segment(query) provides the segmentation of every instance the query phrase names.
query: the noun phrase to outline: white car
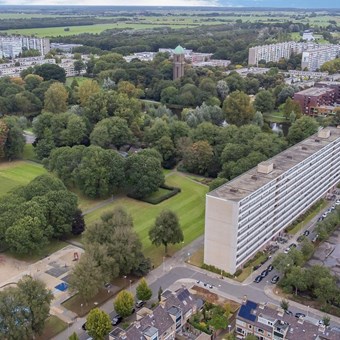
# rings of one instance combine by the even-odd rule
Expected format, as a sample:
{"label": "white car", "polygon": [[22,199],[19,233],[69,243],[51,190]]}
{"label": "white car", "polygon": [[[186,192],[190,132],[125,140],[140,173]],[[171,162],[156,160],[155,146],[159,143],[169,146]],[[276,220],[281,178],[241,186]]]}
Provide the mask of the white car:
{"label": "white car", "polygon": [[340,205],[340,199],[338,199],[335,204],[336,205]]}

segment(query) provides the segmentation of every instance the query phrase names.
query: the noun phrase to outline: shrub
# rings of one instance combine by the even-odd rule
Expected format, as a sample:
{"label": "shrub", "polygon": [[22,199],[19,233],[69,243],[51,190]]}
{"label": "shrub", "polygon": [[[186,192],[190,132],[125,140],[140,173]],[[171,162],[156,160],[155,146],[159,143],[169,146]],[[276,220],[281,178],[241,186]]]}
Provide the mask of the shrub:
{"label": "shrub", "polygon": [[221,275],[229,278],[233,278],[233,275],[222,270],[212,265],[203,264],[201,267],[201,268]]}

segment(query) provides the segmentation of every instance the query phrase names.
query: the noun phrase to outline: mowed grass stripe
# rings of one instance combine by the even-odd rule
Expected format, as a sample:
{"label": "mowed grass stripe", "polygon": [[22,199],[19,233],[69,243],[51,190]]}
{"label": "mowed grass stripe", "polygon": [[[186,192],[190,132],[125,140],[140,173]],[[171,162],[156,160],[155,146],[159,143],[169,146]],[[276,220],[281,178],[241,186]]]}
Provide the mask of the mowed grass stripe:
{"label": "mowed grass stripe", "polygon": [[32,180],[36,177],[47,172],[46,171],[42,166],[42,165],[30,163],[22,161],[14,163],[12,167],[10,163],[5,164],[3,167],[0,167],[0,197],[6,195],[10,191],[15,188],[19,186],[28,184]]}
{"label": "mowed grass stripe", "polygon": [[158,214],[164,209],[169,209],[175,212],[179,217],[184,235],[184,243],[182,244],[169,247],[169,252],[172,253],[184,246],[203,234],[204,227],[205,205],[205,195],[208,190],[207,187],[191,180],[185,176],[174,172],[166,178],[166,184],[173,186],[181,187],[181,193],[157,205],[153,205],[125,197],[117,199],[109,205],[95,211],[85,216],[85,220],[87,225],[91,224],[100,219],[100,217],[104,212],[112,210],[116,206],[122,206],[132,215],[135,228],[143,245],[145,255],[150,257],[155,265],[159,265],[162,261],[164,251],[163,247],[154,247],[149,240],[148,233]]}

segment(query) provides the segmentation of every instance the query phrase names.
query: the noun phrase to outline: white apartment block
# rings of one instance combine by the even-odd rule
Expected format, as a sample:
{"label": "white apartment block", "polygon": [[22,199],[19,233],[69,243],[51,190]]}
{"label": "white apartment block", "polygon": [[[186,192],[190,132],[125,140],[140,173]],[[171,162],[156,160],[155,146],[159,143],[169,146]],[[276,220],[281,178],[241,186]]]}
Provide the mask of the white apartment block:
{"label": "white apartment block", "polygon": [[321,67],[325,62],[332,60],[336,58],[340,55],[340,45],[336,45],[326,44],[328,45],[323,45],[319,47],[321,48],[310,50],[306,50],[308,51],[303,52],[302,57],[301,68],[303,69],[307,68],[310,71],[315,71]]}
{"label": "white apartment block", "polygon": [[311,42],[298,42],[290,41],[288,42],[258,46],[253,47],[249,49],[248,60],[248,65],[258,65],[259,61],[263,60],[267,62],[278,62],[281,58],[289,59],[292,54],[303,54],[302,61],[302,69],[307,67],[309,71],[314,71],[318,68],[325,62],[336,58],[340,51],[340,45],[328,44],[319,44]]}
{"label": "white apartment block", "polygon": [[340,181],[340,128],[329,127],[295,145],[238,177],[207,194],[206,199],[205,233],[204,248],[204,262],[231,273],[233,273],[257,252],[265,246],[298,217]]}
{"label": "white apartment block", "polygon": [[39,51],[42,56],[47,54],[50,50],[50,43],[49,39],[45,38],[41,38],[22,36],[0,36],[0,58],[15,58],[26,49],[35,49]]}

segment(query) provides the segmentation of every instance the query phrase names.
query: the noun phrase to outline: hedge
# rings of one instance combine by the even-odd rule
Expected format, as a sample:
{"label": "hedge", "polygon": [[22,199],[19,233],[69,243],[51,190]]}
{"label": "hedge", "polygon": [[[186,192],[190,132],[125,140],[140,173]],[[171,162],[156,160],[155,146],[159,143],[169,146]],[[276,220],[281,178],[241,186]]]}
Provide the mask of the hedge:
{"label": "hedge", "polygon": [[126,195],[131,198],[135,199],[148,203],[155,205],[160,203],[174,196],[180,192],[181,192],[181,189],[176,187],[169,186],[164,184],[165,185],[160,186],[160,188],[165,189],[170,191],[166,194],[160,197],[156,198],[149,197],[139,198],[136,197],[131,194]]}

